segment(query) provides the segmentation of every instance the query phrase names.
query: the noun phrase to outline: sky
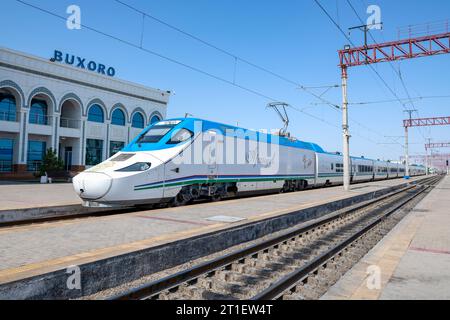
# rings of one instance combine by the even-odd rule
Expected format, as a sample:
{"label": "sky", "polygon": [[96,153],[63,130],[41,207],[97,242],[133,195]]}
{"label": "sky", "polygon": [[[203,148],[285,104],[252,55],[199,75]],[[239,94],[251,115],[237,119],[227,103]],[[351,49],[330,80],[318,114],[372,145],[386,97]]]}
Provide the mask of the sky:
{"label": "sky", "polygon": [[[282,123],[274,111],[266,108],[271,99],[285,102],[292,106],[288,110],[290,120],[289,131],[300,140],[314,142],[329,151],[342,151],[342,113],[301,89],[295,83],[307,87],[309,91],[337,105],[341,105],[342,97],[341,87],[332,87],[341,83],[338,55],[337,51],[349,42],[313,0],[120,0],[125,3],[231,54],[212,48],[153,19],[143,18],[141,14],[113,0],[22,0],[60,16],[68,17],[67,7],[74,4],[80,6],[82,30],[68,30],[65,21],[25,5],[15,0],[2,0],[1,38],[0,46],[48,58],[52,56],[55,49],[115,67],[117,78],[173,92],[167,111],[167,117],[182,117],[187,113],[206,119],[253,129],[282,128]],[[361,105],[351,104],[349,109],[351,140],[350,149],[352,155],[385,160],[398,160],[403,153],[404,133],[402,122],[406,115],[404,109],[418,109],[414,117],[448,116],[450,98],[413,99],[413,103],[396,101],[392,93],[369,67],[363,66],[349,69],[348,94],[350,103],[388,101]],[[450,96],[450,56],[442,55],[373,66],[387,84],[400,98],[408,98],[400,79],[401,75],[410,97]],[[388,1],[349,0],[363,21],[368,18],[367,9],[369,5],[377,5],[381,10],[382,30],[371,30],[373,36],[378,43],[399,39],[399,27],[441,21],[449,18],[450,0],[404,0]],[[362,24],[346,0],[319,0],[322,5],[341,28],[348,34],[348,28]],[[433,142],[449,142],[449,127],[410,129],[410,154],[424,154],[425,138],[431,138]],[[363,43],[362,32],[354,29],[349,35],[355,46]],[[243,59],[292,81],[286,81],[243,62]],[[435,31],[444,31],[445,23],[436,23]],[[96,29],[117,39],[94,32],[87,27]],[[144,51],[139,49],[141,38]],[[186,65],[202,71],[198,73]]]}

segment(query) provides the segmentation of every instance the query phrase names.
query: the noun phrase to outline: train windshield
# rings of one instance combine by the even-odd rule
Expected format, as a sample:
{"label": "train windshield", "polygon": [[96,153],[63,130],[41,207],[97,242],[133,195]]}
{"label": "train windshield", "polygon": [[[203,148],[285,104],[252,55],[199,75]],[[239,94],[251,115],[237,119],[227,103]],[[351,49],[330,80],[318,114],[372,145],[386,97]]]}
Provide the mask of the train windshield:
{"label": "train windshield", "polygon": [[156,124],[152,127],[144,134],[140,137],[137,143],[156,143],[158,142],[177,125],[181,122],[179,121],[163,121]]}

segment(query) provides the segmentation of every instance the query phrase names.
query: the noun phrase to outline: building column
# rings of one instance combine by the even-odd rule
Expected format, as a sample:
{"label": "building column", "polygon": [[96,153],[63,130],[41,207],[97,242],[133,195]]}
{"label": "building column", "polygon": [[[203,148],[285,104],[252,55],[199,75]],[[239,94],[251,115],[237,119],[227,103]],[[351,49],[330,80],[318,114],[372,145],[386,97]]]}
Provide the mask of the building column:
{"label": "building column", "polygon": [[105,141],[104,146],[103,157],[102,161],[104,161],[110,157],[110,152],[109,148],[110,144],[110,136],[111,124],[109,123],[107,123],[106,135],[106,139],[103,141]]}
{"label": "building column", "polygon": [[60,138],[59,131],[59,117],[56,115],[55,114],[52,118],[53,123],[52,124],[52,147],[58,156],[59,154],[59,142]]}
{"label": "building column", "polygon": [[80,145],[79,152],[80,162],[81,166],[85,167],[86,163],[86,158],[85,154],[86,150],[86,119],[82,119],[81,122],[81,132]]}
{"label": "building column", "polygon": [[86,138],[86,120],[80,119],[80,138],[75,140],[77,141],[71,145],[73,149],[72,153],[73,157],[72,158],[72,169],[71,171],[77,172],[81,172],[85,170],[85,160]]}
{"label": "building column", "polygon": [[20,110],[20,130],[17,148],[18,148],[18,160],[16,165],[15,171],[19,173],[27,172],[27,163],[28,141],[28,124],[29,112],[26,110]]}
{"label": "building column", "polygon": [[128,145],[130,142],[131,128],[131,124],[127,124],[126,127],[127,137],[126,141],[126,145]]}

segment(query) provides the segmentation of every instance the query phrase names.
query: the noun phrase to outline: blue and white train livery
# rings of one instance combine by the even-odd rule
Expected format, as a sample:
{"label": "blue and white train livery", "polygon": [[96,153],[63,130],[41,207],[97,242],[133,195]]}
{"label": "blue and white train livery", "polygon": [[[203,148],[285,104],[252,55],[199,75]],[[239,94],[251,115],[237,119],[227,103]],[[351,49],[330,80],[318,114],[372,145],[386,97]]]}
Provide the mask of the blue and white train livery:
{"label": "blue and white train livery", "polygon": [[[74,189],[87,206],[134,206],[167,203],[174,205],[183,205],[199,199],[211,199],[215,200],[249,194],[298,191],[304,188],[343,184],[343,157],[339,154],[327,153],[317,145],[274,134],[268,134],[195,118],[186,118],[161,121],[146,128],[127,146],[120,152],[100,164],[81,173],[73,179]],[[353,182],[370,181],[402,177],[405,171],[403,165],[392,163],[351,157],[351,177]],[[425,168],[418,166],[411,166],[411,175],[425,174]]]}

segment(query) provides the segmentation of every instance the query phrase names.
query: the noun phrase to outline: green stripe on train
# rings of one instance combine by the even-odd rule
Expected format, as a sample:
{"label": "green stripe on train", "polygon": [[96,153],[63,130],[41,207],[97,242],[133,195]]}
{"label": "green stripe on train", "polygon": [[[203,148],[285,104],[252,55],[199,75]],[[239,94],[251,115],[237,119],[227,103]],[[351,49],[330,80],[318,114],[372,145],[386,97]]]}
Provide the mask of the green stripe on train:
{"label": "green stripe on train", "polygon": [[[163,187],[171,187],[189,185],[193,184],[214,183],[237,182],[258,182],[277,181],[281,181],[289,179],[314,179],[314,177],[308,176],[288,176],[290,177],[268,178],[242,178],[238,179],[234,178],[210,179],[204,179],[188,180],[166,184],[162,183],[152,186],[135,187],[135,191],[155,189]],[[319,178],[330,177],[336,177],[331,175],[323,175]]]}
{"label": "green stripe on train", "polygon": [[189,185],[193,184],[214,183],[237,182],[255,182],[282,181],[288,179],[314,179],[314,177],[298,176],[291,176],[287,177],[283,177],[275,178],[277,177],[269,178],[240,178],[238,179],[234,178],[208,179],[204,179],[188,180],[177,182],[164,184],[164,183],[159,184],[154,186],[142,187],[135,187],[135,191],[162,188],[160,187],[169,187]]}

